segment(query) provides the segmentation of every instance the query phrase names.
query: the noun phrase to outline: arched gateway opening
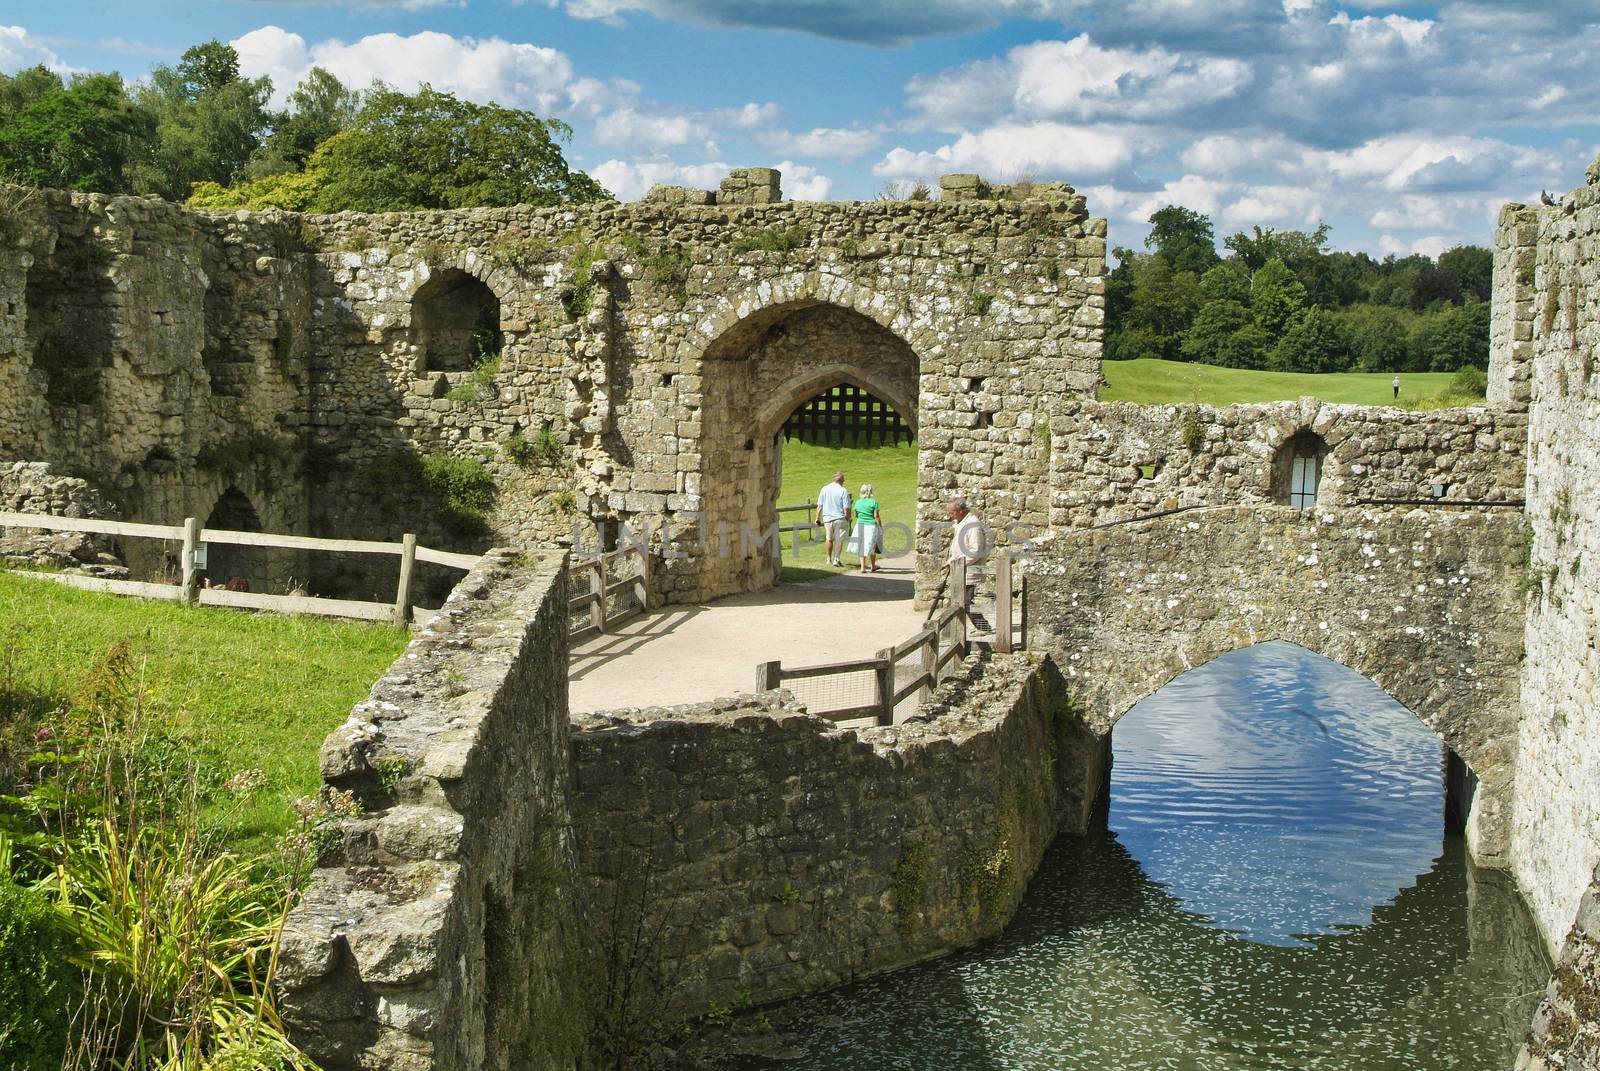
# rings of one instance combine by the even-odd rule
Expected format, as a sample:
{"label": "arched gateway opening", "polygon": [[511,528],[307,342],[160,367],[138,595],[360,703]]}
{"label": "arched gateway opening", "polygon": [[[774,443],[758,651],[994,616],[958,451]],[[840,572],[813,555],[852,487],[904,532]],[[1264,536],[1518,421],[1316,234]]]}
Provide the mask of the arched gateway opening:
{"label": "arched gateway opening", "polygon": [[[753,313],[730,328],[706,350],[703,374],[703,484],[704,534],[699,587],[700,599],[761,590],[778,582],[782,560],[777,530],[780,504],[786,440],[866,447],[911,440],[916,434],[920,368],[917,355],[905,341],[869,317],[836,304],[800,300]],[[875,476],[869,471],[846,473],[851,492]],[[909,505],[887,520],[911,526],[915,520]],[[784,523],[798,523],[802,518],[789,515]]]}

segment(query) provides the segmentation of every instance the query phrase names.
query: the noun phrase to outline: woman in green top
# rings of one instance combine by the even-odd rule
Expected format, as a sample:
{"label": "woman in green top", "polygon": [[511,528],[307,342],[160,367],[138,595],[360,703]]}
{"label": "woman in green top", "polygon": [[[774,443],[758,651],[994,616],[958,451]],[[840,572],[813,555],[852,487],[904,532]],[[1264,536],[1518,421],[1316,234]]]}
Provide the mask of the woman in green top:
{"label": "woman in green top", "polygon": [[878,502],[873,495],[873,486],[869,483],[861,486],[859,495],[853,506],[855,523],[849,548],[860,557],[859,572],[877,571],[876,558],[881,546],[881,528],[882,520]]}

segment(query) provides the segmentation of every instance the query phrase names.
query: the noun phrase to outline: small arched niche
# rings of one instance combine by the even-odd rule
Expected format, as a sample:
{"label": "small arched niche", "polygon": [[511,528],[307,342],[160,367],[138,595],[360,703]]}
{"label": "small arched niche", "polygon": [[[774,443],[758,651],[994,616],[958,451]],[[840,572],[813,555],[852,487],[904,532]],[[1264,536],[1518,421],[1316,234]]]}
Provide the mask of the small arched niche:
{"label": "small arched niche", "polygon": [[1274,456],[1273,469],[1273,501],[1298,509],[1313,509],[1317,503],[1327,446],[1322,437],[1308,430],[1301,430],[1281,445]]}
{"label": "small arched niche", "polygon": [[[215,587],[226,586],[237,590],[266,591],[269,583],[268,565],[264,548],[222,543],[208,543],[205,573]],[[251,500],[238,487],[228,487],[217,500],[205,522],[205,529],[250,532],[262,532],[261,520]]]}
{"label": "small arched niche", "polygon": [[500,301],[488,285],[470,273],[456,269],[445,269],[435,274],[417,290],[412,302],[412,333],[423,371],[468,371],[499,355],[503,344]]}

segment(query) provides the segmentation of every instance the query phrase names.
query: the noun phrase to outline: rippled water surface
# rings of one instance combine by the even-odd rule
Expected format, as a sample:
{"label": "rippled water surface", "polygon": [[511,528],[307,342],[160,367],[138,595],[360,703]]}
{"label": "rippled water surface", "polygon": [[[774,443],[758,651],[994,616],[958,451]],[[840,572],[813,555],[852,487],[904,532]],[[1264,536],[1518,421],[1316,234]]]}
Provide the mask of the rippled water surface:
{"label": "rippled water surface", "polygon": [[1460,841],[1443,837],[1441,752],[1436,737],[1368,680],[1296,647],[1274,643],[1235,653],[1185,675],[1126,715],[1115,731],[1109,832],[1079,841],[1062,839],[1045,859],[1015,920],[1002,937],[944,960],[812,999],[794,1008],[804,1056],[781,1065],[789,1068],[1090,1071],[1269,1069],[1509,1071],[1549,969],[1527,913],[1504,878],[1468,867]]}

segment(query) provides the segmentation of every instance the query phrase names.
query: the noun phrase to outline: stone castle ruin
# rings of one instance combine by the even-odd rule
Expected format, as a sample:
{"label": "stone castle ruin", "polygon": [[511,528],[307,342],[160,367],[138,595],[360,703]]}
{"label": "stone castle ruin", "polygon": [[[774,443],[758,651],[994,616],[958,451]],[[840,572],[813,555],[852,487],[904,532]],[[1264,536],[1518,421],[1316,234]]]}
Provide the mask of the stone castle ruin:
{"label": "stone castle ruin", "polygon": [[[778,1000],[933,956],[1001,929],[1053,835],[1086,828],[1107,775],[1109,732],[1125,711],[1184,670],[1258,641],[1287,639],[1365,674],[1416,713],[1443,740],[1446,808],[1478,864],[1511,872],[1560,963],[1519,1067],[1592,1066],[1600,1047],[1600,890],[1590,888],[1600,856],[1600,717],[1595,708],[1600,542],[1599,266],[1600,184],[1572,192],[1559,207],[1507,206],[1497,232],[1491,396],[1483,407],[1433,411],[1296,402],[1220,407],[1099,403],[1106,226],[1067,185],[990,186],[973,176],[945,176],[938,201],[783,202],[776,172],[749,168],[714,192],[660,187],[639,203],[384,215],[204,214],[150,200],[45,192],[0,223],[0,507],[371,539],[417,531],[429,544],[489,553],[322,751],[325,780],[364,802],[285,937],[283,1005],[311,1053],[330,1068],[574,1067],[595,1035],[592,965],[612,954],[596,936],[626,915],[662,934],[646,974],[679,1011],[732,999]],[[942,495],[960,490],[1026,554],[1028,653],[977,657],[908,724],[843,731],[777,691],[677,709],[570,716],[566,706],[566,550],[646,532],[662,599],[690,603],[774,585],[783,426],[805,406],[846,385],[891,408],[917,442],[919,514],[933,520]],[[279,550],[217,567],[252,584],[389,596],[395,581],[360,562],[322,563]],[[171,564],[128,547],[71,546],[45,551],[152,574]],[[918,532],[919,596],[937,581],[935,536]]]}

